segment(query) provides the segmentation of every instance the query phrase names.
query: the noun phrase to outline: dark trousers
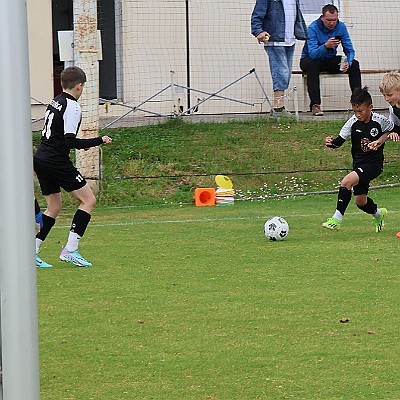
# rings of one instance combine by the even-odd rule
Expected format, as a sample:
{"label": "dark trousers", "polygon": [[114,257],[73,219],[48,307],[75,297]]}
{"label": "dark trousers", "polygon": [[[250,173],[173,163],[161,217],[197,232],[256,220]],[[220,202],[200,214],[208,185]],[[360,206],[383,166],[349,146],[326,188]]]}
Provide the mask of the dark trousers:
{"label": "dark trousers", "polygon": [[[321,72],[326,72],[334,74],[343,73],[339,70],[340,66],[341,56],[337,56],[322,60],[318,59],[314,60],[309,57],[306,57],[300,60],[300,69],[307,74],[307,82],[308,92],[310,99],[310,107],[315,104],[321,105],[320,84],[320,80],[319,76]],[[361,88],[361,75],[359,63],[358,61],[354,59],[351,66],[346,73],[348,74],[350,87],[352,92],[358,87]]]}

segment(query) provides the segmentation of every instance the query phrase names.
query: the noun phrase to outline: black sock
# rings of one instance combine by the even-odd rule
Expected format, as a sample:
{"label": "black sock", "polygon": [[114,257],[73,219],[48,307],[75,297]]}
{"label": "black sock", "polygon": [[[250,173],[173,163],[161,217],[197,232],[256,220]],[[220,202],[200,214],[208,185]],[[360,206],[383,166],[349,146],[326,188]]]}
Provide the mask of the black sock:
{"label": "black sock", "polygon": [[75,233],[82,237],[90,221],[91,217],[91,215],[85,211],[78,209],[75,214],[72,223],[70,231]]}
{"label": "black sock", "polygon": [[345,212],[351,199],[352,192],[346,188],[344,187],[340,187],[338,195],[337,208],[338,212],[339,211],[343,216]]}
{"label": "black sock", "polygon": [[366,213],[371,214],[375,214],[377,211],[377,206],[371,198],[367,197],[367,203],[363,206],[359,206],[357,207]]}
{"label": "black sock", "polygon": [[37,233],[36,238],[37,238],[43,241],[45,240],[51,229],[55,223],[55,219],[51,217],[44,214],[42,216],[43,225],[40,231]]}

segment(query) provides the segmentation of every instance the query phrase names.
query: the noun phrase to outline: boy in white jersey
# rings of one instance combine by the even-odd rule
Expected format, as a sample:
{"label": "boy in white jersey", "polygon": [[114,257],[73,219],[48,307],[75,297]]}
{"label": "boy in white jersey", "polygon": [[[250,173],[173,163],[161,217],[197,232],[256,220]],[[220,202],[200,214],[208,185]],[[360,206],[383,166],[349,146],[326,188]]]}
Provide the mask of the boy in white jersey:
{"label": "boy in white jersey", "polygon": [[[398,126],[400,126],[400,71],[392,71],[384,75],[381,81],[379,88],[384,98],[389,104],[389,119],[393,122]],[[395,235],[400,238],[400,231]]]}

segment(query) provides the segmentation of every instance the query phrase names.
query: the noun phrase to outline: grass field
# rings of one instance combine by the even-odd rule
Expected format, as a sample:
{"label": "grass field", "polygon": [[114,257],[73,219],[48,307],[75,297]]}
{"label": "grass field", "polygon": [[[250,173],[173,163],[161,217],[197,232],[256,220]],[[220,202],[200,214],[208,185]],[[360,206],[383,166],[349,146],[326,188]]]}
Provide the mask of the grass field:
{"label": "grass field", "polygon": [[[240,202],[231,207],[157,206],[126,208],[97,207],[80,250],[95,266],[87,269],[74,267],[56,260],[60,250],[66,239],[73,210],[64,211],[43,247],[41,254],[45,260],[54,264],[54,269],[38,270],[41,394],[41,400],[151,400],[362,399],[400,399],[399,367],[400,285],[399,252],[400,241],[394,234],[400,229],[399,188],[371,191],[371,197],[389,210],[386,228],[379,234],[375,234],[372,219],[350,204],[341,231],[333,232],[322,229],[321,224],[335,209],[336,195],[326,195]],[[263,236],[263,223],[271,215],[282,215],[291,227],[287,239],[281,242],[270,242]],[[349,318],[347,323],[338,322],[343,318]]]}

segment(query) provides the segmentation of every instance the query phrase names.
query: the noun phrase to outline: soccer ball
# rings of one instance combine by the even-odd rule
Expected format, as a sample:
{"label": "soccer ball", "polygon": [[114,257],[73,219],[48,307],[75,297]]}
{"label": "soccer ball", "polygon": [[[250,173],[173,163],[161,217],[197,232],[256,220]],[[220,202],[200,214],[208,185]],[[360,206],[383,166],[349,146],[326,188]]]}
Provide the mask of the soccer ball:
{"label": "soccer ball", "polygon": [[264,229],[265,236],[272,241],[280,241],[284,239],[288,235],[289,229],[288,223],[282,217],[276,216],[270,218],[265,222]]}

